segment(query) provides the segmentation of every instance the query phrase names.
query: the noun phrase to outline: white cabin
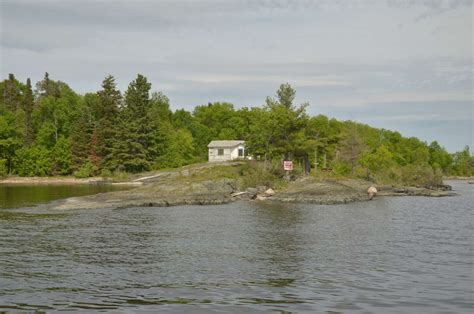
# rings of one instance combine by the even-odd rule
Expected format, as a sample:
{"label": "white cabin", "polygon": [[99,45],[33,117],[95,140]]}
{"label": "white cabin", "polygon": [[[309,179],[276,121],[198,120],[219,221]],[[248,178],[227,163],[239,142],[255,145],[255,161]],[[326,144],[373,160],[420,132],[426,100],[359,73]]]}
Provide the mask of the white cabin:
{"label": "white cabin", "polygon": [[232,160],[239,159],[245,159],[245,141],[241,140],[217,140],[211,141],[208,145],[208,150],[209,162],[215,162]]}

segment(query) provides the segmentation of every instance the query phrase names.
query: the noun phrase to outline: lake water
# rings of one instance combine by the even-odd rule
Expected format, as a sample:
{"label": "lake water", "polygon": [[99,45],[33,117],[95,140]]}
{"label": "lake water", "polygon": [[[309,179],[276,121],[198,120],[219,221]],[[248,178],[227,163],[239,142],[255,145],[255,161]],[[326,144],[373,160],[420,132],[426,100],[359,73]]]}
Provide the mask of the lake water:
{"label": "lake water", "polygon": [[187,206],[167,208],[134,208],[115,210],[79,210],[66,212],[32,209],[0,210],[0,310],[40,310],[51,312],[66,310],[129,312],[197,312],[228,311],[239,312],[272,311],[318,312],[469,313],[473,307],[473,185],[455,181],[452,186],[461,196],[446,198],[403,197],[378,198],[373,201],[336,206],[292,205],[274,205],[242,202],[219,206]]}
{"label": "lake water", "polygon": [[61,184],[47,185],[10,185],[0,184],[0,208],[10,208],[27,207],[49,202],[54,200],[77,196],[81,196],[125,189],[129,189],[131,187],[106,184],[75,184],[65,185]]}

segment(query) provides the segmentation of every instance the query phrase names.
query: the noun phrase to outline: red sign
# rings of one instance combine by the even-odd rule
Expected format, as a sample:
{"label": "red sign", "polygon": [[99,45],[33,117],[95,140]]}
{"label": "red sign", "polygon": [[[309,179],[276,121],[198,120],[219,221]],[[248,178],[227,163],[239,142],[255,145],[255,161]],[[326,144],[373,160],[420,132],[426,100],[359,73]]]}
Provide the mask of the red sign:
{"label": "red sign", "polygon": [[283,163],[284,169],[285,171],[289,171],[293,170],[293,162],[291,161],[284,161]]}

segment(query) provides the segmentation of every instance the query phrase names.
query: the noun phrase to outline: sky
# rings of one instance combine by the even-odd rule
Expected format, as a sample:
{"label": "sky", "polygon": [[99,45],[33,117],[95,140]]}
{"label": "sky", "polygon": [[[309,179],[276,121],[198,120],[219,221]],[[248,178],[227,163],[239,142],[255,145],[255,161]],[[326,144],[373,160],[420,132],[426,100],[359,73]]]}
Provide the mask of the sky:
{"label": "sky", "polygon": [[232,102],[236,108],[263,105],[266,97],[275,95],[280,84],[288,82],[296,89],[296,103],[309,102],[308,112],[313,115],[322,114],[339,119],[350,119],[381,128],[396,130],[405,136],[415,136],[427,142],[436,140],[450,152],[462,150],[466,144],[474,148],[473,131],[474,112],[473,83],[473,0],[405,0],[349,1],[335,0],[307,1],[273,0],[251,1],[198,0],[190,1],[92,1],[0,0],[0,73],[3,80],[11,73],[24,82],[28,76],[35,82],[42,79],[44,72],[49,72],[51,79],[64,81],[79,93],[98,91],[103,77],[113,74],[122,92],[139,72],[151,81],[153,91],[161,91],[169,97],[172,109],[184,108],[190,110],[197,105],[218,101]]}

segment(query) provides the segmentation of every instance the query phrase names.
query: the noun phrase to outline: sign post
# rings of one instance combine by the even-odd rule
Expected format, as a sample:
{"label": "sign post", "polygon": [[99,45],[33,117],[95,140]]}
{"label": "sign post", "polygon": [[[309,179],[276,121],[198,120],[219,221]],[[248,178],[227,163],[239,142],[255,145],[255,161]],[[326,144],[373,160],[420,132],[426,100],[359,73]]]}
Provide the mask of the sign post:
{"label": "sign post", "polygon": [[290,177],[289,172],[293,170],[293,162],[291,161],[286,160],[284,161],[283,162],[283,167],[286,172],[286,180],[289,181]]}

